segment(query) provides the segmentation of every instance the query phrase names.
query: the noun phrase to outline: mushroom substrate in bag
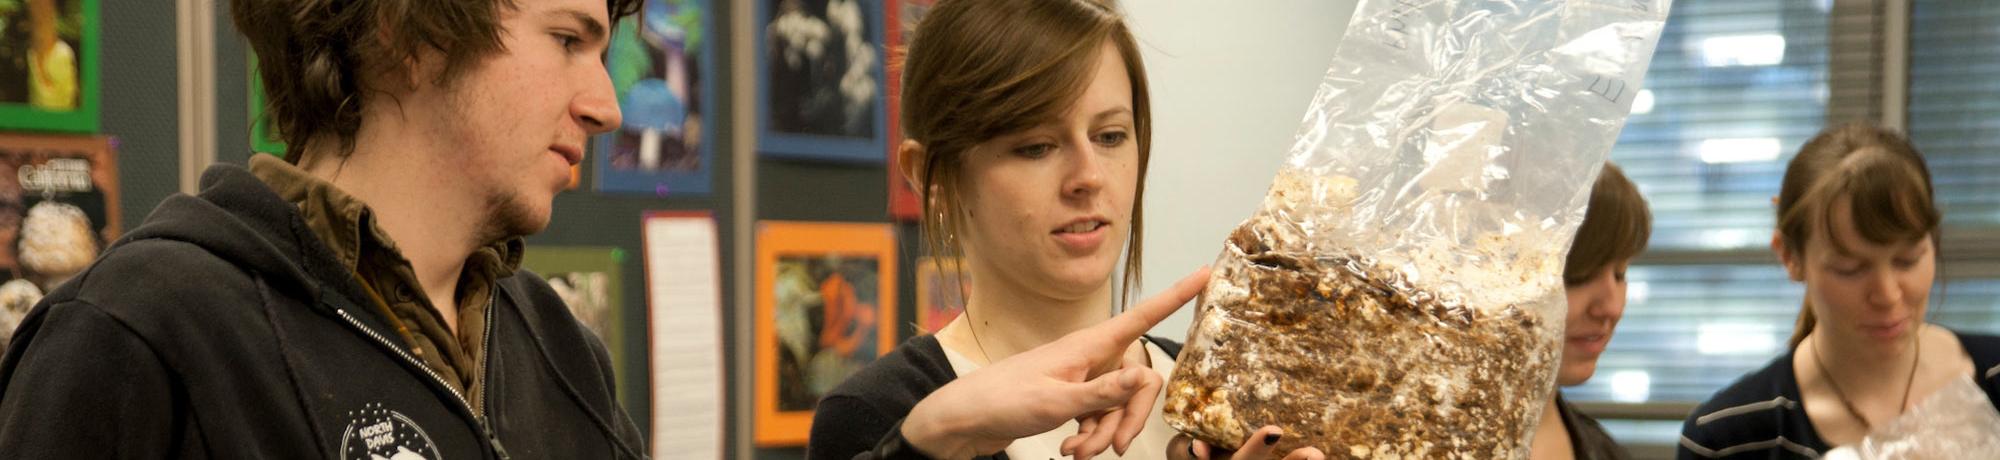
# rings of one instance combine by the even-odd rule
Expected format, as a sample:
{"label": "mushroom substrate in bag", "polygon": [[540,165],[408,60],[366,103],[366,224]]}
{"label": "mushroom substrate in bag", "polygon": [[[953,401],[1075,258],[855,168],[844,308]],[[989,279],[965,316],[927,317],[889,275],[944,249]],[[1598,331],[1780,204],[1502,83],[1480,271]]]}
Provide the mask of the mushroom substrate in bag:
{"label": "mushroom substrate in bag", "polygon": [[1566,308],[1561,277],[1564,256],[1583,215],[1590,188],[1631,108],[1671,0],[1550,0],[1478,1],[1364,0],[1358,9],[1264,203],[1228,237],[1199,306],[1187,346],[1166,389],[1169,425],[1214,445],[1234,447],[1261,425],[1278,425],[1287,431],[1274,453],[1314,445],[1333,458],[1523,458],[1553,386]]}

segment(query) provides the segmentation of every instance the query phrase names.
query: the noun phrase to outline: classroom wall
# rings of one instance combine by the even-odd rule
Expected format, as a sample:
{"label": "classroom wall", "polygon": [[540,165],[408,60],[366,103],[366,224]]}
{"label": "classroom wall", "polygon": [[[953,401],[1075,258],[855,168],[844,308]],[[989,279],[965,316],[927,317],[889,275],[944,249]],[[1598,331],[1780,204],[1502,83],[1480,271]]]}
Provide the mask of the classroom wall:
{"label": "classroom wall", "polygon": [[[1153,148],[1144,200],[1142,290],[1148,296],[1161,291],[1199,266],[1211,263],[1220,252],[1225,236],[1255,209],[1291,145],[1295,131],[1331,59],[1357,2],[1353,0],[1292,0],[1246,3],[1223,3],[1155,0],[1124,2],[1143,51],[1151,84],[1154,123]],[[1185,338],[1194,310],[1188,306],[1153,329],[1153,334],[1174,339]]]}

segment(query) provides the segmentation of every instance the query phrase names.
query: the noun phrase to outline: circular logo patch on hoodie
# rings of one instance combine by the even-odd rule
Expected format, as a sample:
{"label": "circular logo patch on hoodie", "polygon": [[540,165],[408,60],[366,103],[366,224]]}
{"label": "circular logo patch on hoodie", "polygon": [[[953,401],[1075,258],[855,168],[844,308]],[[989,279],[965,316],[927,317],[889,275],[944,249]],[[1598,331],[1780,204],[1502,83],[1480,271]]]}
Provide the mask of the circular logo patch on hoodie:
{"label": "circular logo patch on hoodie", "polygon": [[442,460],[436,447],[424,430],[407,417],[393,410],[383,408],[380,403],[367,404],[362,409],[348,412],[349,423],[343,431],[340,451],[342,459],[355,460]]}

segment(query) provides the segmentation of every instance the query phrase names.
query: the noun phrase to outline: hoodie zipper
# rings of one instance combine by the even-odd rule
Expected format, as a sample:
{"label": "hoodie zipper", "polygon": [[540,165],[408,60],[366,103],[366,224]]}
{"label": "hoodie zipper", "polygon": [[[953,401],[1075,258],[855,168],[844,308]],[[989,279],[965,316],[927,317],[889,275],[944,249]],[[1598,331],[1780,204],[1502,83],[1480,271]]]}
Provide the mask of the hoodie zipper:
{"label": "hoodie zipper", "polygon": [[[466,412],[474,415],[475,421],[483,436],[487,438],[497,457],[504,460],[509,458],[484,414],[473,411],[473,407],[467,397],[427,365],[417,360],[397,345],[362,323],[345,309],[336,307],[334,311],[351,326],[365,334],[392,351],[406,362],[420,369],[447,390]],[[491,352],[491,337],[494,296],[489,296],[485,343],[488,347],[480,365],[480,372],[484,377]],[[485,396],[483,392],[480,399],[483,407]]]}
{"label": "hoodie zipper", "polygon": [[500,287],[495,285],[489,296],[489,301],[487,306],[483,340],[483,350],[478,371],[485,389],[480,392],[478,397],[480,406],[482,410],[478,416],[481,426],[498,459],[507,460],[511,458],[492,427],[490,416],[492,412],[489,402],[488,395],[492,389],[491,385],[493,381],[489,372],[491,357],[494,351],[492,346],[493,340],[493,326],[498,315],[496,308],[497,291]]}

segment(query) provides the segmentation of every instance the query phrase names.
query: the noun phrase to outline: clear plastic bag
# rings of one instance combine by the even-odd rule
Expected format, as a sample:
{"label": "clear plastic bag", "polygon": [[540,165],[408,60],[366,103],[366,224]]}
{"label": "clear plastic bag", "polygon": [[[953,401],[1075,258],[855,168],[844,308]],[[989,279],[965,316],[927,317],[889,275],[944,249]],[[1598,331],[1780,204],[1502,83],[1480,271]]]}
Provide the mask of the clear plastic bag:
{"label": "clear plastic bag", "polygon": [[1970,377],[1955,380],[1885,426],[1865,436],[1861,442],[1829,451],[1823,458],[1827,460],[1931,460],[1988,459],[2000,452],[2000,412],[1996,412],[1992,402]]}
{"label": "clear plastic bag", "polygon": [[1168,390],[1168,423],[1214,445],[1235,447],[1260,425],[1275,424],[1287,431],[1275,452],[1316,445],[1331,458],[1526,458],[1528,440],[1550,395],[1566,308],[1560,276],[1564,257],[1587,203],[1588,191],[1626,119],[1669,8],[1670,0],[1375,0],[1362,2],[1263,206],[1231,235],[1218,261]]}

